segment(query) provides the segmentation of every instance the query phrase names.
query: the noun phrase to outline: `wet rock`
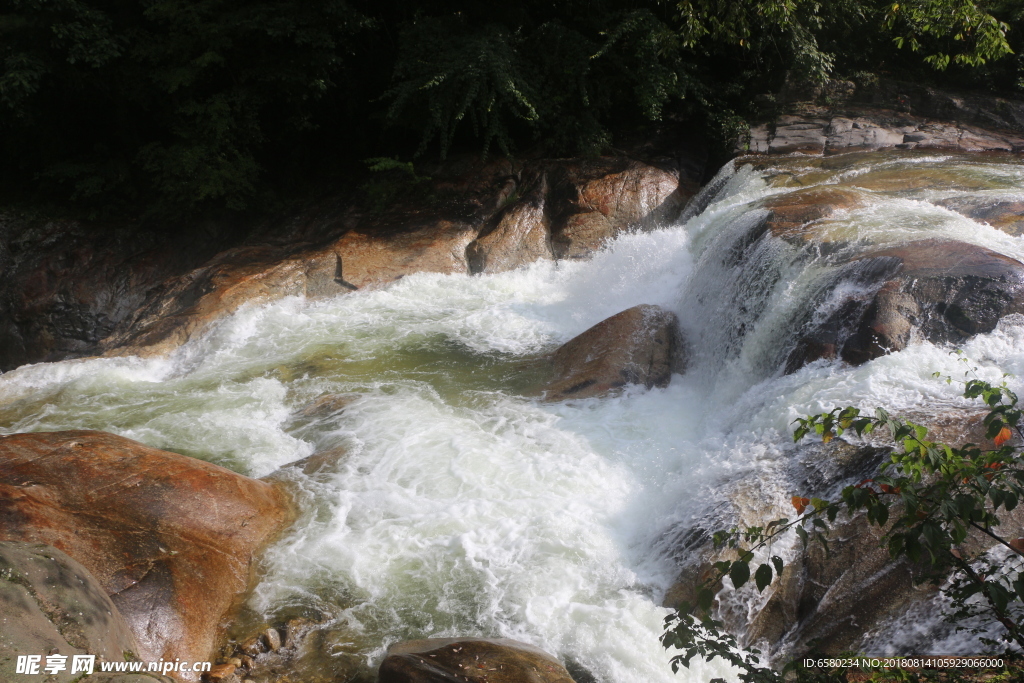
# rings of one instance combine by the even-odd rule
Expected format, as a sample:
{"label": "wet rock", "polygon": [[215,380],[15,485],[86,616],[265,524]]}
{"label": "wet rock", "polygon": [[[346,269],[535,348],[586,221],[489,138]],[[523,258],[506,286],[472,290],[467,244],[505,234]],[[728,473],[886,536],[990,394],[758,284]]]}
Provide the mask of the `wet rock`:
{"label": "wet rock", "polygon": [[343,395],[335,394],[325,394],[301,407],[295,414],[295,418],[306,419],[313,419],[327,417],[341,412],[349,405],[359,397],[355,394],[347,394]]}
{"label": "wet rock", "polygon": [[626,310],[597,324],[558,348],[552,356],[554,379],[545,387],[545,399],[550,401],[601,396],[629,384],[642,384],[648,388],[667,386],[673,372],[681,372],[685,365],[682,342],[676,316],[672,313],[653,305],[641,305]]}
{"label": "wet rock", "polygon": [[838,357],[851,364],[860,364],[882,355],[901,350],[916,336],[937,343],[960,342],[976,334],[990,332],[1004,315],[1024,312],[1024,263],[976,245],[944,240],[923,240],[866,254],[841,268],[833,285],[849,285],[852,293],[829,304],[832,310],[821,320],[812,320],[787,360],[786,371],[792,372],[813,360]]}
{"label": "wet rock", "polygon": [[1024,201],[1012,200],[995,200],[982,196],[967,196],[936,200],[934,203],[1015,236],[1024,235]]}
{"label": "wet rock", "polygon": [[345,458],[348,451],[343,446],[318,452],[287,465],[286,468],[299,468],[307,477],[323,473],[335,473],[339,471],[340,464]]}
{"label": "wet rock", "polygon": [[168,226],[94,224],[82,221],[56,220],[41,222],[6,211],[0,214],[0,342],[0,371],[6,371],[24,363],[55,360],[95,353],[99,343],[146,301],[146,297],[167,280],[202,265],[207,260],[242,237],[245,227],[227,222],[215,225],[207,222]]}
{"label": "wet rock", "polygon": [[108,355],[151,355],[165,353],[207,329],[211,324],[248,303],[265,303],[289,296],[319,298],[388,285],[412,273],[463,274],[473,272],[501,272],[544,258],[583,258],[626,229],[651,226],[674,219],[697,187],[697,182],[674,167],[668,170],[623,156],[580,161],[537,160],[519,175],[527,180],[523,198],[510,189],[509,177],[492,168],[474,169],[481,177],[434,189],[463,194],[462,200],[433,207],[400,206],[376,216],[330,213],[319,218],[342,233],[317,244],[295,241],[280,245],[250,245],[226,250],[190,272],[162,284],[141,306],[114,328],[98,346]]}
{"label": "wet rock", "polygon": [[934,588],[914,586],[915,573],[909,562],[892,562],[886,549],[879,546],[883,532],[859,516],[845,523],[836,524],[829,536],[829,553],[819,544],[813,543],[785,568],[771,596],[750,624],[746,634],[747,643],[769,643],[772,655],[805,653],[811,650],[827,655],[837,655],[847,650],[862,637],[864,633],[888,617],[900,613],[910,604],[934,592]]}
{"label": "wet rock", "polygon": [[99,344],[108,355],[151,355],[164,353],[180,345],[225,315],[248,303],[260,304],[291,296],[318,298],[345,292],[357,287],[346,280],[342,268],[343,250],[340,245],[335,249],[297,250],[293,247],[286,248],[259,246],[232,249],[217,255],[207,264],[165,285],[127,321]]}
{"label": "wet rock", "polygon": [[274,651],[278,649],[282,646],[282,641],[280,633],[276,628],[268,628],[263,635],[263,640],[266,647],[267,651]]}
{"label": "wet rock", "polygon": [[112,434],[91,431],[15,434],[0,438],[0,540],[44,543],[57,547],[88,568],[118,608],[138,642],[140,660],[208,660],[214,647],[220,621],[249,582],[254,557],[293,517],[289,500],[278,486],[248,478],[203,461],[152,448]]}
{"label": "wet rock", "polygon": [[816,232],[813,222],[831,216],[840,211],[856,208],[863,204],[863,195],[854,189],[835,186],[826,186],[791,192],[772,197],[764,203],[764,207],[770,211],[767,226],[775,236],[785,238],[800,237],[806,239],[814,237]]}
{"label": "wet rock", "polygon": [[239,683],[240,679],[236,672],[237,667],[232,663],[217,664],[213,666],[210,671],[203,674],[202,679],[203,683]]}
{"label": "wet rock", "polygon": [[380,667],[379,678],[380,683],[496,683],[571,683],[572,679],[563,665],[550,655],[532,646],[509,639],[449,638],[433,638],[399,643],[391,647]]}
{"label": "wet rock", "polygon": [[71,674],[73,655],[91,654],[108,661],[133,660],[141,649],[120,613],[94,577],[84,566],[56,548],[42,544],[15,542],[0,542],[0,680],[15,681],[21,676],[14,673],[18,655],[36,655],[57,654],[67,657],[65,670],[53,676],[55,681],[69,681],[79,678],[81,673]]}

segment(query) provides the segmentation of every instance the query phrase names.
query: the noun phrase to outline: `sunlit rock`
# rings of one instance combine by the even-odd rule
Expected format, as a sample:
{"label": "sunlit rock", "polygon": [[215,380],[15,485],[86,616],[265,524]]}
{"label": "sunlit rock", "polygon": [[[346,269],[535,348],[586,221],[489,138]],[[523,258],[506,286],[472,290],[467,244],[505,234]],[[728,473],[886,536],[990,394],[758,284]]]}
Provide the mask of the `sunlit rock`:
{"label": "sunlit rock", "polygon": [[545,397],[548,401],[601,396],[630,384],[641,384],[648,388],[667,386],[673,372],[681,372],[685,365],[683,345],[676,315],[657,306],[641,305],[626,310],[595,325],[557,349],[553,355],[554,379],[545,387]]}
{"label": "sunlit rock", "polygon": [[44,543],[60,549],[88,568],[118,608],[138,642],[140,660],[207,660],[214,649],[219,623],[248,585],[255,555],[280,532],[292,517],[291,504],[278,486],[248,478],[207,462],[148,447],[116,435],[91,431],[15,434],[0,438],[0,540]]}
{"label": "sunlit rock", "polygon": [[553,258],[550,241],[550,218],[546,213],[548,205],[548,189],[547,174],[543,173],[538,177],[527,182],[533,187],[528,187],[522,197],[513,201],[496,215],[467,248],[467,257],[470,269],[473,273],[491,273],[507,271],[538,260]]}

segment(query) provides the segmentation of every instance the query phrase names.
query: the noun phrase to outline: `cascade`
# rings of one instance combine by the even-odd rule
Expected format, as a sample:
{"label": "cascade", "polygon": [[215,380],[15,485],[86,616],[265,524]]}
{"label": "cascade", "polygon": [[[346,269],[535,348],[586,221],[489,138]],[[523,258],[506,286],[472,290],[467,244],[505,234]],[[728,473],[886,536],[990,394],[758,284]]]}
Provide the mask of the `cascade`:
{"label": "cascade", "polygon": [[[1024,200],[1024,166],[1010,159],[896,153],[730,162],[676,223],[621,236],[588,261],[538,262],[516,271],[490,275],[413,274],[384,289],[356,292],[317,302],[296,297],[244,308],[165,358],[89,358],[28,366],[0,375],[0,433],[97,428],[219,464],[250,476],[282,478],[296,491],[302,512],[293,529],[268,552],[247,610],[268,622],[301,615],[317,621],[324,666],[373,666],[391,643],[414,638],[470,635],[515,638],[555,654],[600,682],[702,681],[729,673],[718,661],[672,675],[658,638],[669,610],[662,606],[695,528],[726,519],[727,491],[745,490],[749,504],[782,510],[792,493],[784,472],[795,452],[789,425],[799,416],[846,404],[911,413],[950,411],[965,405],[956,387],[936,382],[932,373],[961,374],[952,345],[961,347],[985,379],[998,381],[1004,371],[1024,377],[1024,317],[1009,314],[990,331],[947,342],[914,337],[905,348],[853,366],[838,359],[794,357],[806,333],[851,306],[859,312],[878,292],[886,262],[860,260],[862,253],[925,240],[955,240],[1024,261],[1022,239],[950,209],[971,198]],[[539,358],[590,326],[636,304],[658,304],[678,314],[689,349],[689,369],[663,389],[628,388],[618,396],[553,403],[538,400]],[[798,230],[779,207],[810,192],[826,193],[834,208]],[[755,591],[725,591],[722,609],[741,623],[765,602]],[[971,652],[972,642],[935,626],[913,642],[919,648],[940,637],[943,653]],[[334,448],[341,454],[330,467],[307,471],[289,464]],[[304,409],[326,394],[343,397],[329,411]]]}

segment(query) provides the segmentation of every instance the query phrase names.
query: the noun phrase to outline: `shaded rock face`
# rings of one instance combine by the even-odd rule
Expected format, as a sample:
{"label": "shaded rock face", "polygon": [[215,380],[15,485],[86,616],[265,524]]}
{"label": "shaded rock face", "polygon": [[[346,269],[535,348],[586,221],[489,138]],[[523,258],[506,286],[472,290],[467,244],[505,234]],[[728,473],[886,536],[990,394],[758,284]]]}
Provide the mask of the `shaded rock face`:
{"label": "shaded rock face", "polygon": [[165,281],[197,267],[241,236],[239,226],[202,223],[174,228],[138,226],[95,226],[73,221],[53,221],[41,223],[0,213],[0,372],[25,363],[59,359],[93,353],[118,324],[144,303],[148,293]]}
{"label": "shaded rock face", "polygon": [[532,646],[509,639],[444,639],[439,638],[402,642],[391,647],[380,667],[379,683],[505,683],[573,683],[569,673],[554,657]]}
{"label": "shaded rock face", "polygon": [[622,231],[673,219],[696,188],[696,182],[680,182],[679,174],[624,157],[580,162],[540,162],[514,176],[490,178],[498,196],[488,197],[481,188],[459,187],[454,190],[479,197],[460,213],[404,208],[357,225],[324,246],[250,247],[230,250],[216,256],[208,264],[167,285],[100,345],[109,354],[155,354],[172,350],[245,303],[262,303],[293,295],[318,298],[387,285],[407,275],[422,272],[453,274],[508,271],[539,259],[585,257]]}
{"label": "shaded rock face", "polygon": [[461,160],[431,170],[430,198],[406,197],[379,214],[361,209],[357,197],[336,198],[256,224],[230,226],[203,224],[154,228],[95,226],[65,221],[41,225],[0,213],[0,372],[25,363],[102,353],[165,354],[245,303],[262,303],[293,295],[317,298],[382,286],[417,272],[458,273],[506,271],[543,258],[582,258],[620,232],[672,220],[699,186],[706,154],[699,146],[682,146],[674,156],[648,163],[624,156],[582,160],[532,160],[515,169],[508,160],[485,164]]}
{"label": "shaded rock face", "polygon": [[111,662],[136,658],[139,646],[124,620],[106,593],[87,569],[63,552],[47,545],[16,542],[0,542],[0,680],[15,681],[21,676],[14,673],[18,655],[46,655],[52,653],[68,657],[65,671],[55,674],[54,681],[69,681],[79,678],[82,672],[71,673],[72,655],[92,654]]}
{"label": "shaded rock face", "polygon": [[963,341],[973,335],[992,331],[1003,316],[1024,311],[1024,264],[982,247],[959,242],[940,240],[924,240],[866,254],[842,267],[828,296],[841,284],[852,287],[853,294],[831,304],[831,311],[810,322],[786,362],[786,372],[792,372],[807,363],[822,358],[840,358],[852,364],[860,364],[884,354],[903,350],[915,335],[936,343]]}
{"label": "shaded rock face", "polygon": [[684,351],[677,317],[667,310],[651,305],[641,305],[626,310],[597,324],[558,348],[551,357],[555,377],[545,386],[545,398],[550,401],[602,396],[630,384],[642,384],[648,388],[667,386],[673,372],[682,372],[685,366]]}
{"label": "shaded rock face", "polygon": [[113,600],[138,642],[140,659],[207,660],[214,647],[219,623],[248,585],[254,557],[293,517],[288,499],[277,486],[238,475],[216,465],[150,447],[104,432],[71,431],[67,432],[16,434],[0,438],[0,540],[44,543],[60,549],[85,566]]}

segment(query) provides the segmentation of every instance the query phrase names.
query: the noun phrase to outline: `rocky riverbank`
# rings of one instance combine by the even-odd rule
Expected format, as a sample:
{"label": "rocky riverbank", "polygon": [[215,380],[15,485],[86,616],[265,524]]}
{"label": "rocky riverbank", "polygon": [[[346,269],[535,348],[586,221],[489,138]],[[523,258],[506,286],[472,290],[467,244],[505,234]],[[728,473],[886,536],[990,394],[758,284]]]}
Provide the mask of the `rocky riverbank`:
{"label": "rocky riverbank", "polygon": [[[198,339],[239,308],[298,295],[312,300],[383,288],[412,273],[500,273],[540,260],[584,260],[624,231],[641,231],[698,214],[712,202],[731,177],[728,171],[698,193],[706,157],[699,147],[678,146],[663,154],[623,155],[587,160],[532,159],[517,163],[453,163],[432,173],[429,190],[377,212],[334,198],[255,227],[188,227],[182,240],[70,223],[35,224],[13,216],[0,222],[0,265],[7,276],[0,288],[0,367],[89,355],[156,357]],[[98,431],[8,434],[0,438],[0,557],[8,570],[2,595],[35,629],[31,638],[0,643],[4,654],[93,652],[109,658],[219,660],[208,681],[283,680],[315,623],[269,624],[225,646],[226,627],[250,588],[261,553],[294,521],[293,503],[281,479],[256,480],[198,460]],[[917,240],[912,247],[880,244],[844,232],[843,217],[866,204],[871,192],[909,192],[953,181],[926,167],[915,173],[857,172],[865,153],[884,149],[1015,155],[1024,150],[1020,131],[979,128],[979,108],[963,121],[939,121],[919,112],[874,108],[854,102],[837,107],[802,104],[776,120],[753,128],[737,166],[777,169],[770,182],[790,190],[767,198],[738,223],[730,246],[699,265],[737,272],[756,270],[767,245],[783,243],[800,253],[833,255],[834,274],[790,323],[796,340],[781,364],[786,373],[835,359],[854,365],[900,351],[916,340],[957,344],[993,330],[1003,317],[1024,312],[1024,263],[984,247],[952,239]],[[838,565],[810,551],[799,557],[755,618],[727,613],[752,642],[765,641],[776,655],[803,651],[812,640],[834,652],[856,645],[859,634],[918,599],[906,566],[892,566],[854,520],[840,531]],[[654,305],[626,309],[589,329],[545,357],[549,379],[533,392],[552,402],[605,397],[632,385],[664,387],[691,362],[690,343],[675,314]],[[569,675],[555,659],[520,644],[475,639],[394,646],[381,669],[381,681],[500,680],[506,666],[514,679],[565,681]],[[665,602],[679,601],[715,558],[706,533],[733,519],[754,524],[777,513],[750,477],[731,483],[725,509],[670,538],[682,575]],[[836,444],[800,450],[786,466],[786,482],[807,496],[822,493],[876,468],[884,450]],[[935,199],[934,205],[1017,235],[1024,225],[1024,210],[1019,200],[980,197]],[[296,464],[308,475],[337,470],[346,453],[328,448]],[[328,394],[308,407],[309,415],[342,412],[348,399]],[[729,306],[751,312],[761,303],[745,289]],[[96,618],[84,626],[65,614],[84,603]],[[77,583],[74,593],[48,594],[54,584]],[[832,173],[837,182],[801,190]],[[38,567],[53,561],[53,577]],[[802,156],[764,158],[794,151]],[[1022,125],[1010,116],[1001,125]]]}

